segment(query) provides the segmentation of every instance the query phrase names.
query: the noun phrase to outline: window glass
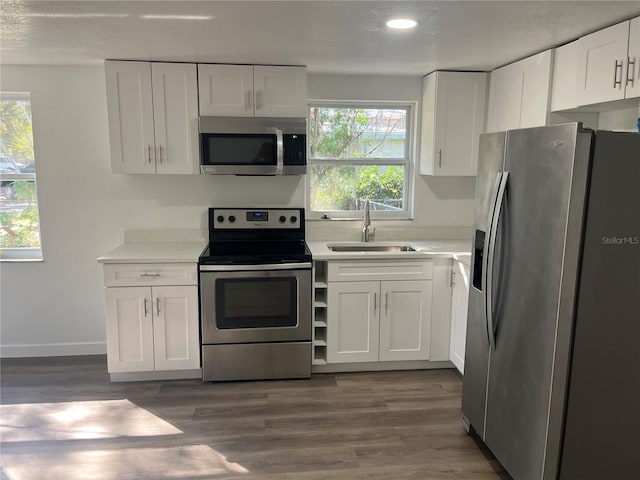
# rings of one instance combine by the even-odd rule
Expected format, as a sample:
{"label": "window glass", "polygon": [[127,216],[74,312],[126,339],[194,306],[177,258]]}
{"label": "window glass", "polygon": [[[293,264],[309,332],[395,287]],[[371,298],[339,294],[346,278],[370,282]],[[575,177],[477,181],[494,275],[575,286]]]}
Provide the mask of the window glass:
{"label": "window glass", "polygon": [[0,98],[0,259],[41,259],[39,217],[36,188],[35,158],[34,154],[30,97],[28,93],[13,93],[1,92]]}
{"label": "window glass", "polygon": [[410,135],[409,121],[411,110],[409,106],[333,105],[311,105],[309,112],[309,202],[311,213],[326,214],[330,217],[356,217],[355,211],[362,210],[365,199],[369,198],[371,210],[380,218],[408,218],[409,212],[408,200]]}

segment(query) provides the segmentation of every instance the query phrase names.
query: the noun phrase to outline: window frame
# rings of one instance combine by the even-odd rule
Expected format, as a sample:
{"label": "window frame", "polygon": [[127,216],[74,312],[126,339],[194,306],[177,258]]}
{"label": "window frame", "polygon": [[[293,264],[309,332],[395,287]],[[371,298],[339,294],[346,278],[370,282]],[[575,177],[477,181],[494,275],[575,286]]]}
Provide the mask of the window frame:
{"label": "window frame", "polygon": [[[36,169],[34,166],[34,172],[30,173],[0,173],[0,182],[11,181],[9,182],[26,181],[33,182],[36,193],[36,203],[38,210],[38,234],[40,238],[40,247],[0,247],[0,262],[43,261],[42,246],[42,232],[40,214],[40,207],[37,192]],[[32,96],[31,92],[0,91],[0,100],[29,101],[31,112],[31,117],[32,135],[34,135],[33,130],[33,111]],[[35,149],[35,137],[33,140]],[[35,150],[33,161],[35,162]]]}
{"label": "window frame", "polygon": [[[405,158],[360,158],[340,159],[311,157],[310,142],[307,140],[307,162],[308,172],[306,176],[306,189],[305,200],[308,220],[325,220],[330,219],[353,220],[362,220],[363,210],[312,210],[311,199],[311,169],[314,164],[333,166],[398,165],[404,167],[403,210],[393,211],[370,210],[371,219],[408,220],[413,219],[413,194],[414,174],[417,116],[417,102],[407,101],[350,101],[328,100],[309,100],[307,111],[307,131],[310,125],[310,109],[315,107],[324,108],[392,109],[406,110]],[[309,130],[306,138],[310,137]]]}

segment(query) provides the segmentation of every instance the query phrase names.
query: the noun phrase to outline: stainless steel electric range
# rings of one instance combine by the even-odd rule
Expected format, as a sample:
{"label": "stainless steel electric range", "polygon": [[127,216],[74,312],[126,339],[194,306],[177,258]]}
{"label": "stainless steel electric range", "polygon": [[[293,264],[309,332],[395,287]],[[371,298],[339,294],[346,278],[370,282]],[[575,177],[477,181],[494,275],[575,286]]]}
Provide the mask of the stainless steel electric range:
{"label": "stainless steel electric range", "polygon": [[240,208],[210,208],[209,213],[209,244],[199,259],[200,308],[203,381],[215,381],[309,377],[311,372],[312,299],[311,254],[305,242],[304,208],[268,208],[264,209]]}

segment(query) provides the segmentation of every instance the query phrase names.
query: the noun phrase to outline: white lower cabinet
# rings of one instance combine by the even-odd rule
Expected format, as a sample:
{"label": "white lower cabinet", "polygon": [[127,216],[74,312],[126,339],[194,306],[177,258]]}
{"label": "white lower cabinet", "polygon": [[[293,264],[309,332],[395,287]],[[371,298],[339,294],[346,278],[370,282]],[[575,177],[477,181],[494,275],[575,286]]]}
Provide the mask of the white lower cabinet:
{"label": "white lower cabinet", "polygon": [[365,362],[378,361],[379,349],[379,328],[380,320],[378,304],[380,292],[380,282],[330,282],[328,288],[327,362],[331,363],[350,362]]}
{"label": "white lower cabinet", "polygon": [[[180,279],[172,275],[176,270],[191,273],[192,268],[184,263],[173,269],[166,266],[153,266],[105,265],[105,294],[108,373],[149,372],[184,370],[196,370],[200,368],[198,290],[196,285],[165,285],[172,276],[175,283],[190,283],[188,278]],[[114,286],[126,283],[137,286]],[[125,273],[129,280],[123,281]]]}
{"label": "white lower cabinet", "polygon": [[110,373],[169,370],[199,369],[198,304],[197,286],[160,286],[158,287],[118,287],[105,289],[105,296],[107,323],[107,343],[108,369]]}
{"label": "white lower cabinet", "polygon": [[404,360],[425,360],[429,358],[432,288],[431,281],[390,281],[381,283],[380,304],[380,326],[379,361]]}
{"label": "white lower cabinet", "polygon": [[462,374],[464,372],[464,366],[466,335],[468,304],[470,273],[470,267],[467,263],[458,260],[453,262],[452,281],[451,331],[450,344],[450,360]]}
{"label": "white lower cabinet", "polygon": [[[432,292],[432,262],[395,262],[329,262],[327,306],[327,363],[347,363],[410,360],[429,360]],[[375,280],[386,277],[389,280]]]}

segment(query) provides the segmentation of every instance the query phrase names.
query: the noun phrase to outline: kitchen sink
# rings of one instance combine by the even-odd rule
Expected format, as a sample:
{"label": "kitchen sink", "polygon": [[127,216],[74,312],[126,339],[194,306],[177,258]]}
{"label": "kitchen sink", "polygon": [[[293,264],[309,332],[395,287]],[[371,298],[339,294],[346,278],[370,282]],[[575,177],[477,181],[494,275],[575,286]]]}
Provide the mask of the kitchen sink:
{"label": "kitchen sink", "polygon": [[338,252],[414,252],[417,250],[410,245],[400,244],[390,245],[362,244],[328,244],[327,246],[331,251]]}

